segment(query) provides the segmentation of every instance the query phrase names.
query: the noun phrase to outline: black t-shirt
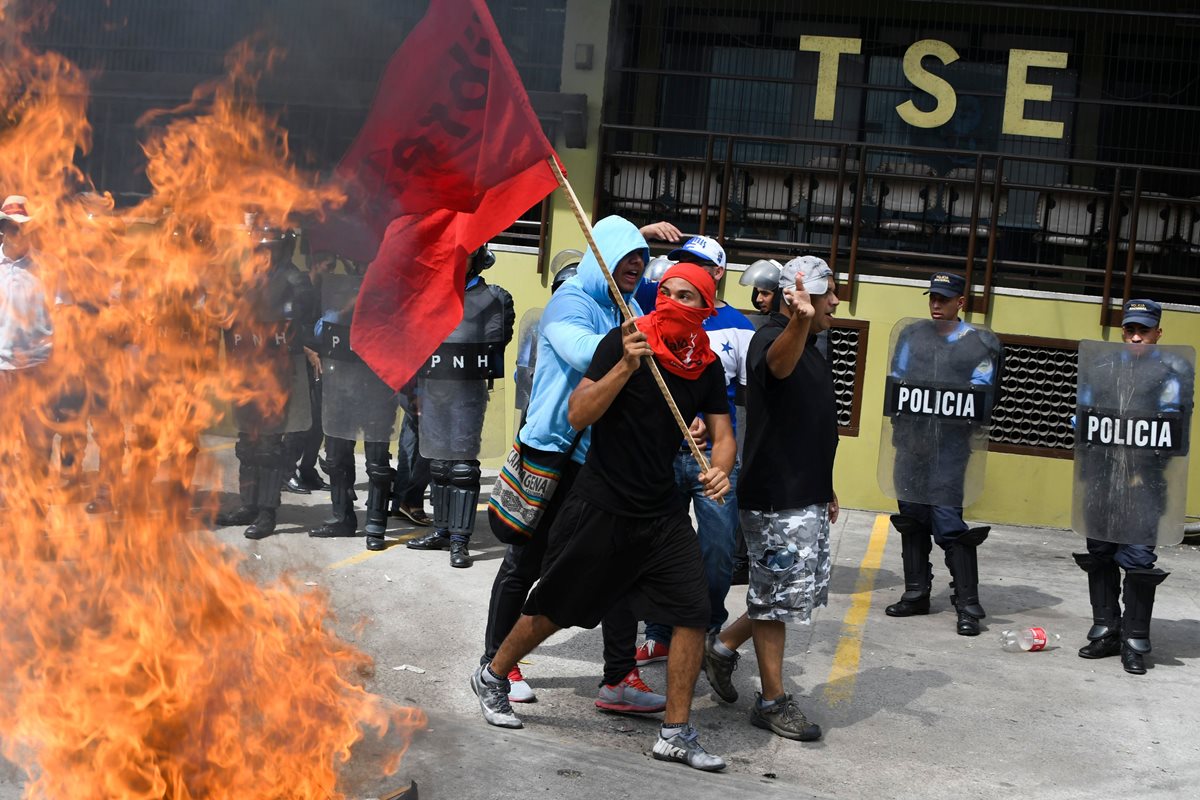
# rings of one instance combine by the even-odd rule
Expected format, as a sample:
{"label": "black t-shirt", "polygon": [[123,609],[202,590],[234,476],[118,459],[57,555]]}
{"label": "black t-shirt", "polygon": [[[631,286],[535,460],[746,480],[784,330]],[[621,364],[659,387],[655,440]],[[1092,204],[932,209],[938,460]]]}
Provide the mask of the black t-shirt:
{"label": "black t-shirt", "polygon": [[[680,430],[648,367],[643,365],[632,375],[604,414],[593,424],[591,442],[584,467],[572,489],[587,501],[611,513],[634,517],[660,517],[678,509],[681,504],[675,482],[673,461],[679,450]],[[664,380],[684,419],[690,421],[699,413],[728,415],[729,410],[723,369],[718,358],[695,381],[681,378],[660,367]],[[624,354],[621,328],[609,332],[599,343],[585,377],[598,382],[620,361]]]}
{"label": "black t-shirt", "polygon": [[775,378],[767,367],[766,352],[788,324],[787,316],[776,313],[754,334],[749,347],[747,361],[747,424],[742,465],[738,481],[738,508],[761,511],[777,511],[830,502],[833,498],[833,464],[838,442],[836,405],[831,367],[816,347],[816,336],[810,336],[801,357],[792,373],[783,380]]}

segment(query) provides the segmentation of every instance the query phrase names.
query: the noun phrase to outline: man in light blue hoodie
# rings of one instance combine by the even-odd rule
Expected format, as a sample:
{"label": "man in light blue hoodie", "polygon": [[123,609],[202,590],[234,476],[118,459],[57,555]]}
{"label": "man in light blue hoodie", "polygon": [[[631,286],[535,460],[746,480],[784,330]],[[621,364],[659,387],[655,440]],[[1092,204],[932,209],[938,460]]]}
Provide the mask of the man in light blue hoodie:
{"label": "man in light blue hoodie", "polygon": [[[568,399],[589,367],[598,342],[623,320],[594,254],[588,249],[575,277],[568,279],[551,298],[539,322],[537,362],[526,419],[518,435],[523,447],[564,454],[574,445],[571,460],[530,544],[509,546],[493,585],[482,662],[488,664],[519,617],[529,592],[539,576],[548,532],[586,457],[590,442],[590,428],[576,434],[568,421]],[[652,691],[641,679],[634,661],[638,621],[626,606],[620,606],[603,619],[605,670],[596,705],[600,709],[629,713],[653,713],[665,709],[665,697]],[[642,313],[633,297],[650,254],[643,233],[661,235],[662,225],[652,225],[640,230],[625,218],[610,216],[594,225],[594,239],[635,317]],[[517,667],[508,674],[510,701],[531,703],[536,698]]]}

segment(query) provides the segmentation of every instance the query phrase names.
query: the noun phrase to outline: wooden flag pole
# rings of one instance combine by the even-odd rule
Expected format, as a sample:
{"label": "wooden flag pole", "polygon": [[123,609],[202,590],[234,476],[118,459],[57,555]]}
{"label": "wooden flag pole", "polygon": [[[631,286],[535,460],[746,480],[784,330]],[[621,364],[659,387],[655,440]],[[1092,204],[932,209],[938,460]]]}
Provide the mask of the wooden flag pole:
{"label": "wooden flag pole", "polygon": [[[585,215],[575,193],[558,164],[556,157],[552,156],[547,160],[560,186],[566,194],[572,211],[583,233],[588,244],[595,256],[611,292],[625,320],[630,322],[634,318],[594,239],[592,227]],[[657,363],[653,358],[647,356],[645,360],[685,439],[688,443],[692,454],[702,473],[708,471],[710,467],[709,462],[691,436],[689,425],[683,418],[663,378]],[[723,504],[723,499],[717,502]]]}

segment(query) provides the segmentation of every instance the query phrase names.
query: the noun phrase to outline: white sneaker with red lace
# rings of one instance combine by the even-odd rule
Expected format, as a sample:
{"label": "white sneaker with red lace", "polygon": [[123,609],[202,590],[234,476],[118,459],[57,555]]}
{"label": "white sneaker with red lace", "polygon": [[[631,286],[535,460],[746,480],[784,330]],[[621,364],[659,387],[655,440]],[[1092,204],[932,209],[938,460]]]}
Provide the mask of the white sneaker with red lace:
{"label": "white sneaker with red lace", "polygon": [[665,710],[666,698],[662,695],[655,693],[640,677],[639,670],[635,667],[619,684],[601,686],[594,706],[605,710],[624,713],[655,713]]}
{"label": "white sneaker with red lace", "polygon": [[651,663],[660,662],[664,662],[668,659],[669,651],[669,645],[651,639],[647,639],[638,648],[635,655],[636,665],[640,667]]}
{"label": "white sneaker with red lace", "polygon": [[519,703],[529,703],[536,702],[537,698],[531,687],[524,678],[519,666],[515,666],[508,674],[509,688],[508,698],[510,702]]}

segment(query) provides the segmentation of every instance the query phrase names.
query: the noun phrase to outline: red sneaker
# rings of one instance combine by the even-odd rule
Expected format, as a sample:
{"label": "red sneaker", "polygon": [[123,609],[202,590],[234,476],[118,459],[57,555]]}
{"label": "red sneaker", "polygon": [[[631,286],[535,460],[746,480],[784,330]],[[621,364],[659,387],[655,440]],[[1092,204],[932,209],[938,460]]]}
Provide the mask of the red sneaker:
{"label": "red sneaker", "polygon": [[637,666],[644,666],[651,663],[667,661],[669,653],[669,646],[651,639],[646,639],[641,646],[638,647],[635,656]]}

